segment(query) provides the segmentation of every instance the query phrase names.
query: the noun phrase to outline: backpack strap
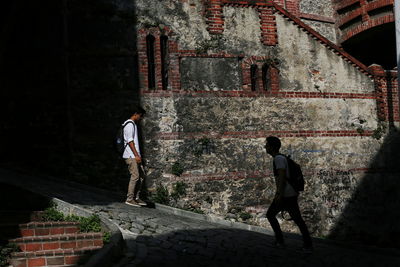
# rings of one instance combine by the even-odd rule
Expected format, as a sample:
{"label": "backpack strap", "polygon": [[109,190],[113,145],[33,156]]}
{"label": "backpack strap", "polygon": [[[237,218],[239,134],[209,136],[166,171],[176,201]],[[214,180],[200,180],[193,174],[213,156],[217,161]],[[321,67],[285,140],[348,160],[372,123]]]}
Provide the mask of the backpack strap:
{"label": "backpack strap", "polygon": [[[128,121],[124,124],[122,126],[122,136],[124,137],[124,128],[130,123],[132,123],[134,125],[136,124],[132,121],[130,120]],[[124,151],[128,145],[128,143],[126,143],[124,147]],[[135,134],[136,133],[133,133],[133,138]],[[125,141],[125,137],[124,139],[123,137],[124,141]]]}

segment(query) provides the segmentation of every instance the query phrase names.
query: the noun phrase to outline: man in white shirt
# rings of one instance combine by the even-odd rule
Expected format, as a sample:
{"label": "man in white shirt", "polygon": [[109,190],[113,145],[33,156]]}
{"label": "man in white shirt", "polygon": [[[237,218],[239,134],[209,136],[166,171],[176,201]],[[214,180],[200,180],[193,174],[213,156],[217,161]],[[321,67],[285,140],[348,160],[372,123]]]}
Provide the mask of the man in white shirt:
{"label": "man in white shirt", "polygon": [[139,194],[143,179],[141,179],[142,174],[140,173],[139,168],[141,167],[142,161],[139,144],[137,123],[142,119],[146,112],[143,108],[137,107],[133,110],[133,114],[128,120],[123,123],[124,143],[125,148],[122,156],[127,164],[130,175],[130,180],[127,194],[127,198],[125,203],[132,206],[144,206],[147,204],[139,198]]}
{"label": "man in white shirt", "polygon": [[273,157],[273,165],[276,187],[276,193],[274,199],[267,212],[267,217],[275,234],[275,245],[278,247],[284,247],[284,241],[282,232],[278,221],[275,216],[281,211],[287,211],[302,233],[303,239],[303,252],[312,252],[312,241],[307,227],[301,215],[298,204],[298,192],[290,185],[288,181],[290,174],[286,157],[279,153],[281,145],[279,138],[272,136],[266,137],[266,152]]}

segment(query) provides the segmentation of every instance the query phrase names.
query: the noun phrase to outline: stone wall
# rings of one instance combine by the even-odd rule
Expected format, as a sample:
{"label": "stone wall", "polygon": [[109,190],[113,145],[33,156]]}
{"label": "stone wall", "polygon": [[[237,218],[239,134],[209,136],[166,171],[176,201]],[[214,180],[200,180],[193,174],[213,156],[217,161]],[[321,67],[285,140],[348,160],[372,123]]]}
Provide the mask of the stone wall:
{"label": "stone wall", "polygon": [[[167,34],[172,47],[170,67],[180,71],[170,77],[179,80],[181,86],[170,85],[167,90],[148,90],[146,82],[141,81],[141,101],[148,113],[143,123],[145,156],[148,170],[147,186],[154,194],[157,188],[166,187],[171,193],[178,182],[186,186],[186,194],[170,201],[172,205],[241,220],[244,214],[251,214],[250,222],[269,227],[263,215],[274,194],[274,186],[271,171],[271,159],[265,152],[263,146],[267,135],[275,135],[281,137],[283,144],[282,152],[292,155],[303,167],[306,177],[306,190],[301,199],[301,206],[314,235],[327,235],[336,224],[352,195],[371,168],[370,164],[383,142],[378,133],[385,132],[378,116],[381,110],[377,108],[378,95],[373,78],[364,66],[333,46],[324,38],[313,33],[309,28],[277,7],[271,25],[275,25],[276,41],[266,43],[261,10],[268,10],[269,6],[261,8],[254,5],[218,5],[218,14],[223,14],[223,21],[216,32],[201,18],[203,10],[200,0],[168,5],[165,13],[159,7],[140,11],[138,21],[146,21],[155,17],[164,19],[161,27],[143,25],[145,34],[139,37],[141,60],[145,66],[147,60],[143,40],[147,34],[160,35]],[[261,68],[266,65],[273,66],[278,72],[268,77],[277,81],[274,89],[264,90]],[[249,78],[250,67],[257,65],[258,74],[253,78]],[[284,229],[290,231],[295,230],[292,224],[284,222]],[[192,31],[188,29],[188,21],[197,21]],[[141,77],[147,77],[146,69],[142,68]],[[250,87],[255,78],[259,84],[255,87]],[[177,165],[181,171],[173,170]]]}

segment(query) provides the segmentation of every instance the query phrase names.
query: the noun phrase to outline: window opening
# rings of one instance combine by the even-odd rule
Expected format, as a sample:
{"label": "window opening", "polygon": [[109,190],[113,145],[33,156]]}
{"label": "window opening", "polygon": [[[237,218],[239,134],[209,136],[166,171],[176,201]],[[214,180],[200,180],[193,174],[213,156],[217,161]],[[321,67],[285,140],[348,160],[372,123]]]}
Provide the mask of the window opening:
{"label": "window opening", "polygon": [[270,82],[271,78],[270,71],[270,66],[268,64],[264,64],[262,68],[262,77],[263,89],[266,91],[270,90]]}
{"label": "window opening", "polygon": [[257,65],[251,65],[250,69],[251,85],[251,89],[252,91],[256,91],[257,87],[257,77],[258,69]]}
{"label": "window opening", "polygon": [[168,37],[166,36],[162,36],[160,37],[161,57],[161,65],[162,85],[162,89],[165,90],[167,89],[168,85]]}
{"label": "window opening", "polygon": [[146,38],[147,57],[148,63],[148,88],[151,89],[155,89],[155,57],[154,48],[155,40],[154,36],[150,35],[149,34]]}

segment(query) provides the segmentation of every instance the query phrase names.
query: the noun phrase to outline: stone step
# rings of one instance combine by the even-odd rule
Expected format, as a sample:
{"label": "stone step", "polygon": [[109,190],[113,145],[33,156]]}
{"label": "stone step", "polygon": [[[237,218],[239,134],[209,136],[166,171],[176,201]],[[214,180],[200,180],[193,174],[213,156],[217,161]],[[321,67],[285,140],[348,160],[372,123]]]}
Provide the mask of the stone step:
{"label": "stone step", "polygon": [[103,246],[103,237],[102,233],[76,233],[74,234],[52,235],[44,236],[40,236],[22,237],[8,240],[10,241],[8,242],[17,244],[20,249],[24,252],[35,251],[42,251],[60,249],[73,249],[89,247],[96,246]]}
{"label": "stone step", "polygon": [[19,224],[20,236],[24,237],[39,236],[57,235],[72,234],[79,232],[79,222],[29,222],[31,223]]}
{"label": "stone step", "polygon": [[15,252],[11,254],[10,264],[14,267],[46,266],[77,266],[79,262],[83,261],[88,258],[101,249],[101,246],[92,246],[87,248],[75,249],[63,249],[51,250],[36,252]]}

